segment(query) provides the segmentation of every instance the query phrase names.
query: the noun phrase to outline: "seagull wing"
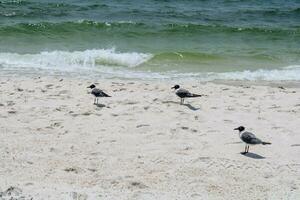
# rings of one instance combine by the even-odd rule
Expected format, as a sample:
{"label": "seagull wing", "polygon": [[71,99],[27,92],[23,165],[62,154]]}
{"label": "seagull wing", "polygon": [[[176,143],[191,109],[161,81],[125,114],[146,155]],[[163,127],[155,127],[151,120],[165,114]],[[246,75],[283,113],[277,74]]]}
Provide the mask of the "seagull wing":
{"label": "seagull wing", "polygon": [[201,95],[190,93],[188,90],[181,88],[179,89],[178,89],[176,93],[178,97],[179,96],[181,98],[186,98],[195,97],[199,97],[203,96]]}
{"label": "seagull wing", "polygon": [[110,97],[110,96],[101,90],[97,88],[93,89],[91,93],[96,97]]}
{"label": "seagull wing", "polygon": [[241,137],[242,141],[243,141],[248,144],[261,144],[262,142],[261,140],[256,137],[253,133],[249,132],[246,132],[242,133]]}
{"label": "seagull wing", "polygon": [[101,97],[111,97],[111,96],[102,91],[101,95],[103,96]]}
{"label": "seagull wing", "polygon": [[180,98],[191,97],[192,95],[188,90],[181,88],[176,91],[176,95],[180,97]]}

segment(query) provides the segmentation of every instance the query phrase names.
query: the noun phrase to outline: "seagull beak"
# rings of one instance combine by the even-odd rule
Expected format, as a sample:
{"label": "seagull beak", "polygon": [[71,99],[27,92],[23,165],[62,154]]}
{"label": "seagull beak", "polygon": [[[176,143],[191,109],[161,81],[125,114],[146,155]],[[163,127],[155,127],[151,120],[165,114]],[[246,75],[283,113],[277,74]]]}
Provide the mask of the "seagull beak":
{"label": "seagull beak", "polygon": [[91,86],[87,87],[87,88],[91,88],[89,87]]}
{"label": "seagull beak", "polygon": [[235,130],[239,130],[239,128],[234,128],[236,129],[232,129]]}
{"label": "seagull beak", "polygon": [[171,89],[175,89],[174,85],[172,88],[171,86]]}

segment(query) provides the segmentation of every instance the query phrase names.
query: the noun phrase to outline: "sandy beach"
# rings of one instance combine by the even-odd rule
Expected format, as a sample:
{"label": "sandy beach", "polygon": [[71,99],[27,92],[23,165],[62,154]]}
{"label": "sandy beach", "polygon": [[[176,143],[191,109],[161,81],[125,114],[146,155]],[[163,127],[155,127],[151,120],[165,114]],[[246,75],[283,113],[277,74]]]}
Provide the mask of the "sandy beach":
{"label": "sandy beach", "polygon": [[[2,76],[0,80],[0,150],[1,154],[0,171],[0,199],[7,199],[13,196],[19,199],[106,199],[272,199],[300,199],[300,122],[300,90],[297,82],[290,86],[249,84],[227,84],[184,81],[177,83],[192,92],[208,95],[200,98],[187,99],[184,106],[179,104],[180,100],[170,88],[174,85],[174,81],[147,81],[107,79],[91,80],[77,78],[47,77],[21,77],[11,78]],[[243,155],[244,145],[240,140],[237,132],[232,130],[241,125],[263,140],[270,141],[272,145],[250,147],[250,153]],[[92,82],[113,97],[109,98],[100,98],[100,105],[93,105],[94,100],[88,87]]]}

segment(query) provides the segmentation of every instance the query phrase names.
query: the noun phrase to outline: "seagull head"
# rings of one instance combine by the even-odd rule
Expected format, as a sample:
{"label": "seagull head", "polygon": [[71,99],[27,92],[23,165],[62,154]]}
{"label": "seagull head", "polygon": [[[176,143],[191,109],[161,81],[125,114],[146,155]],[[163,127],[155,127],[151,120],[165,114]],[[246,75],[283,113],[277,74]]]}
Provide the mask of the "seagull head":
{"label": "seagull head", "polygon": [[93,83],[92,85],[91,85],[88,87],[86,87],[92,89],[96,87]]}
{"label": "seagull head", "polygon": [[238,127],[233,130],[239,130],[237,131],[241,132],[245,130],[245,127],[241,126]]}
{"label": "seagull head", "polygon": [[170,89],[175,89],[176,90],[180,88],[180,86],[179,85],[175,85]]}

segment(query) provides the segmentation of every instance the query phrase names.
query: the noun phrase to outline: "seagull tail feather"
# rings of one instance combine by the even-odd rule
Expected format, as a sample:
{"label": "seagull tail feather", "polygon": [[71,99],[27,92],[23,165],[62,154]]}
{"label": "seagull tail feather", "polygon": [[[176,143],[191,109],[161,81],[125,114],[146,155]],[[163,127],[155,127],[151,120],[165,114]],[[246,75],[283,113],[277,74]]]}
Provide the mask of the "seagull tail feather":
{"label": "seagull tail feather", "polygon": [[103,92],[104,97],[111,97],[111,96]]}
{"label": "seagull tail feather", "polygon": [[195,94],[193,94],[189,97],[202,97],[204,95]]}
{"label": "seagull tail feather", "polygon": [[262,142],[262,145],[270,145],[272,143],[268,142]]}

